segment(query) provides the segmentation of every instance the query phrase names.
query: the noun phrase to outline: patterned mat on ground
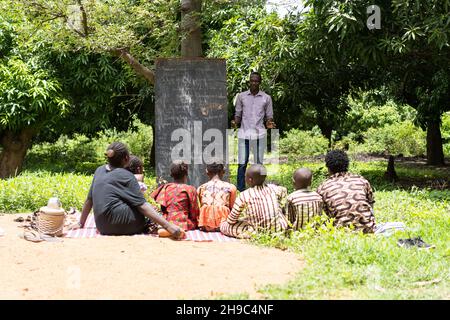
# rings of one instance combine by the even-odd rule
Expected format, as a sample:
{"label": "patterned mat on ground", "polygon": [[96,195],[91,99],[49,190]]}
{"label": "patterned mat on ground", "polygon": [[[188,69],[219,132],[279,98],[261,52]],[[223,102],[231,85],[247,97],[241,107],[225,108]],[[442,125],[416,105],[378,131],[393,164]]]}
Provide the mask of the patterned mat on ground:
{"label": "patterned mat on ground", "polygon": [[[199,230],[194,230],[192,231],[187,231],[185,240],[189,241],[206,242],[213,242],[211,241],[220,242],[230,242],[239,241],[237,239],[225,236],[219,232],[203,232]],[[84,228],[82,229],[68,231],[65,235],[66,238],[90,238],[105,237],[98,233],[95,223],[94,217],[91,213],[88,217]],[[157,237],[157,235],[140,234],[135,236],[150,236]],[[80,215],[76,215],[77,221],[78,221]]]}

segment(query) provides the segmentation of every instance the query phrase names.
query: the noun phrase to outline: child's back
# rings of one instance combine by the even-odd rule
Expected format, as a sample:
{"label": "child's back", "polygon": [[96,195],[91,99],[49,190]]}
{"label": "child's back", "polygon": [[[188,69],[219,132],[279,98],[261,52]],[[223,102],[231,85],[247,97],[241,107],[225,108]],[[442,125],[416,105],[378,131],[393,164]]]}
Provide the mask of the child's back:
{"label": "child's back", "polygon": [[192,230],[198,227],[198,216],[199,212],[197,198],[197,191],[195,187],[186,184],[188,172],[188,168],[186,164],[182,162],[174,162],[171,166],[171,175],[175,182],[161,185],[151,193],[151,197],[160,205],[164,217],[169,221],[185,230]]}
{"label": "child's back", "polygon": [[287,225],[286,220],[282,213],[282,209],[279,202],[278,194],[274,191],[272,187],[265,185],[261,185],[259,186],[255,186],[242,192],[236,200],[233,210],[240,211],[244,213],[248,220],[253,226],[276,231],[280,231],[286,229]]}
{"label": "child's back", "polygon": [[198,187],[198,193],[200,205],[199,227],[207,231],[218,231],[222,222],[226,220],[234,204],[237,190],[235,186],[227,182],[222,181],[218,179],[214,179]]}
{"label": "child's back", "polygon": [[286,209],[289,222],[294,230],[298,230],[302,229],[316,216],[322,214],[323,201],[321,196],[317,192],[309,190],[312,180],[312,171],[306,168],[301,168],[294,171],[293,178],[294,186],[296,190],[287,197]]}
{"label": "child's back", "polygon": [[293,229],[298,230],[302,229],[316,216],[322,214],[323,201],[321,196],[316,192],[305,189],[301,189],[293,192],[287,198],[287,215],[288,219],[291,224]]}
{"label": "child's back", "polygon": [[252,165],[246,172],[246,183],[250,188],[240,193],[236,200],[231,212],[226,221],[221,224],[220,229],[225,235],[240,238],[249,238],[255,232],[260,230],[276,232],[282,231],[288,229],[288,222],[282,211],[277,194],[272,187],[267,186],[264,182],[266,177],[266,171],[264,166],[260,165]]}

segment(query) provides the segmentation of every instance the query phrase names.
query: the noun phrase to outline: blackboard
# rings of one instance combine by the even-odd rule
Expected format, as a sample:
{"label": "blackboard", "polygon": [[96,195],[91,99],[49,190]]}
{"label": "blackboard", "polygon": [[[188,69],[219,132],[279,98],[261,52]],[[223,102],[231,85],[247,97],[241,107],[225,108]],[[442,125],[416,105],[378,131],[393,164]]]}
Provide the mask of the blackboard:
{"label": "blackboard", "polygon": [[[226,172],[228,172],[228,167],[226,163],[226,132],[228,120],[226,78],[226,63],[224,59],[180,58],[176,59],[156,59],[155,108],[155,133],[156,171],[157,179],[162,178],[168,181],[172,181],[170,174],[170,166],[173,160],[183,160],[189,164],[189,179],[188,183],[197,187],[209,179],[205,174],[206,162],[211,158],[204,155],[210,154],[221,159],[226,165]],[[222,136],[222,142],[216,137]],[[214,152],[209,152],[214,148]]]}

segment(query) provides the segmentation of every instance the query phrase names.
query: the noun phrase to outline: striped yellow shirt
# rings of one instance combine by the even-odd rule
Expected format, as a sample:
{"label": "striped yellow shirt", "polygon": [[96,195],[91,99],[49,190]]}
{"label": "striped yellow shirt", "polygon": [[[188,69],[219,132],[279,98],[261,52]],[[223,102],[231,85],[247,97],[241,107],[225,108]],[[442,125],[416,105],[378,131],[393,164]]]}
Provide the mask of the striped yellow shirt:
{"label": "striped yellow shirt", "polygon": [[299,230],[304,228],[312,219],[314,217],[322,213],[323,203],[322,197],[316,192],[305,189],[301,189],[293,192],[287,198],[287,213],[288,219],[292,226],[293,230]]}
{"label": "striped yellow shirt", "polygon": [[230,214],[227,219],[228,224],[231,226],[243,220],[255,227],[256,229],[260,228],[273,231],[281,231],[287,229],[288,223],[282,212],[277,196],[273,189],[265,185],[250,188],[240,193],[235,202]]}

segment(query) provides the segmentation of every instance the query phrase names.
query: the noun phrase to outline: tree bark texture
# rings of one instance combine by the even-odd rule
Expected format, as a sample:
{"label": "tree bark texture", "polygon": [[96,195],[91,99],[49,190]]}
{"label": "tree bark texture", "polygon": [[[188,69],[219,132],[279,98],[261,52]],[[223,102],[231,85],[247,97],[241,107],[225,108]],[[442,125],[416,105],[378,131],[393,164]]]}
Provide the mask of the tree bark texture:
{"label": "tree bark texture", "polygon": [[440,128],[440,118],[430,118],[427,123],[427,134],[426,138],[427,150],[427,163],[430,165],[444,165],[444,157],[442,139]]}
{"label": "tree bark texture", "polygon": [[3,150],[0,154],[0,178],[3,179],[12,177],[17,175],[21,171],[24,159],[28,149],[31,145],[31,142],[35,132],[31,129],[27,128],[19,132],[15,132],[7,130],[2,132],[0,139],[0,142]]}
{"label": "tree bark texture", "polygon": [[201,21],[200,17],[202,2],[202,0],[181,0],[181,57],[200,57],[203,55],[202,48]]}

